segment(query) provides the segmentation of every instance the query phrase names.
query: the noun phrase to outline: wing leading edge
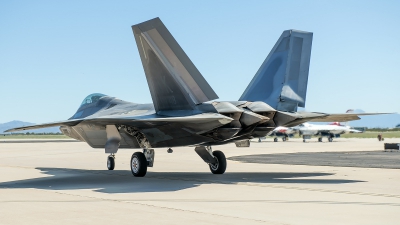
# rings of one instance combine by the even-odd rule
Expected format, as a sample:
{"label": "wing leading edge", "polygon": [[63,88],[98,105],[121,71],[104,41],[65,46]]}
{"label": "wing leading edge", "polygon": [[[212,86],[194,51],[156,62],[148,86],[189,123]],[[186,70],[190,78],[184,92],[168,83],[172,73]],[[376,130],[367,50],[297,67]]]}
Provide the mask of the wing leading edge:
{"label": "wing leading edge", "polygon": [[77,119],[73,120],[70,120],[60,121],[48,123],[39,124],[35,125],[20,127],[9,129],[3,132],[12,132],[28,130],[44,128],[60,126],[74,126],[78,124],[84,120],[82,119]]}
{"label": "wing leading edge", "polygon": [[51,127],[58,126],[73,126],[77,125],[82,122],[88,123],[92,123],[100,125],[106,125],[127,124],[144,128],[152,127],[156,126],[160,124],[171,123],[169,124],[178,123],[198,124],[203,123],[214,123],[213,128],[229,123],[234,119],[224,116],[220,114],[214,113],[204,113],[202,114],[194,115],[190,116],[176,117],[161,117],[155,114],[148,115],[130,116],[125,116],[117,115],[111,116],[91,117],[83,119],[70,120],[47,123],[29,126],[20,127],[9,129],[4,132],[12,132],[28,130]]}

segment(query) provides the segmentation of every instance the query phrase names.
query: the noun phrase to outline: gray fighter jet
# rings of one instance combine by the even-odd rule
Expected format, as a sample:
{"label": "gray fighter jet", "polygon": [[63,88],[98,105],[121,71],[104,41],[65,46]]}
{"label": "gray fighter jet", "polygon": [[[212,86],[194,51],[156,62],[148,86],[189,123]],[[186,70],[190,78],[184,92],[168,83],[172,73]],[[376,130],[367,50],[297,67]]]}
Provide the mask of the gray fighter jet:
{"label": "gray fighter jet", "polygon": [[298,107],[305,107],[312,38],[312,33],[293,30],[285,30],[239,100],[230,102],[222,101],[211,101],[219,98],[164,25],[158,17],[131,27],[133,31],[144,69],[152,98],[154,104],[139,104],[128,102],[102,94],[92,94],[86,97],[75,114],[69,120],[10,129],[9,132],[56,126],[60,126],[60,130],[66,135],[75,139],[87,142],[92,148],[104,148],[108,155],[107,166],[110,171],[115,168],[115,155],[119,148],[130,148],[143,149],[143,151],[133,153],[130,164],[133,175],[138,177],[145,176],[148,167],[154,166],[154,148],[168,148],[168,152],[172,152],[172,147],[190,145],[209,166],[212,173],[221,175],[225,172],[227,164],[224,154],[220,151],[214,151],[210,147],[233,142],[239,147],[248,147],[252,138],[265,136],[277,126],[293,126],[309,121],[346,121],[359,119],[358,114],[334,114],[303,112],[296,112]]}

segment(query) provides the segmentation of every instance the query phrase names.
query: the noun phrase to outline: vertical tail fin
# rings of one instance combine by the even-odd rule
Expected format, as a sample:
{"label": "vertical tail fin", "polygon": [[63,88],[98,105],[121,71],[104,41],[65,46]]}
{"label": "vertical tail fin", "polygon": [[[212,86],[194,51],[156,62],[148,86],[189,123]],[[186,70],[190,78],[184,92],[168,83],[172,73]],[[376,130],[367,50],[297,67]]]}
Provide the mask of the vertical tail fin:
{"label": "vertical tail fin", "polygon": [[285,30],[282,34],[248,86],[240,98],[239,101],[262,101],[268,104],[274,108],[281,111],[297,111],[297,107],[305,107],[311,50],[313,33],[293,30]]}
{"label": "vertical tail fin", "polygon": [[157,18],[132,26],[132,28],[140,55],[153,101],[156,111],[171,110],[188,110],[193,109],[195,105],[218,98],[216,94],[179,45],[159,18]]}

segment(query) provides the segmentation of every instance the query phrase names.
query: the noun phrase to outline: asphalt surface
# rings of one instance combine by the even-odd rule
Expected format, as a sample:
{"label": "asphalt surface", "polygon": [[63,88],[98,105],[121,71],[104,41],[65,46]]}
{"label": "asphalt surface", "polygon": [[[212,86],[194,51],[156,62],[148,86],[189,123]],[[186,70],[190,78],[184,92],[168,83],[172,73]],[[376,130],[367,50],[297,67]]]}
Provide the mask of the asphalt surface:
{"label": "asphalt surface", "polygon": [[[235,159],[252,159],[245,163],[229,159],[226,174],[220,175],[211,174],[208,167],[194,151],[192,147],[174,148],[174,153],[168,154],[165,149],[156,149],[155,163],[144,178],[136,178],[131,175],[129,164],[130,157],[135,150],[120,150],[116,156],[116,170],[110,172],[106,168],[106,155],[102,149],[92,149],[86,143],[76,142],[16,143],[0,143],[0,224],[212,224],[386,224],[400,224],[400,174],[398,169],[362,167],[347,167],[336,165],[338,155],[347,155],[350,162],[372,154],[367,164],[379,161],[383,164],[394,164],[379,157],[394,156],[397,152],[383,153],[383,143],[373,139],[337,139],[330,143],[319,143],[315,139],[303,144],[299,138],[276,143],[269,139],[261,143],[252,142],[250,148],[236,148],[234,144],[214,147],[213,149],[223,151],[228,158]],[[285,164],[265,162],[266,156],[290,156]],[[321,166],[309,163],[309,161],[323,161],[332,161],[334,164]],[[297,156],[308,165],[288,164],[289,160],[293,162]],[[400,142],[400,139],[387,139],[386,142]],[[252,163],[258,160],[263,163]]]}
{"label": "asphalt surface", "polygon": [[316,153],[314,152],[298,153],[276,154],[264,154],[250,155],[230,157],[229,160],[238,161],[248,163],[278,164],[297,165],[325,166],[344,167],[378,168],[400,169],[400,151],[398,150],[386,151],[380,150],[378,151],[368,151],[346,152],[320,152]]}

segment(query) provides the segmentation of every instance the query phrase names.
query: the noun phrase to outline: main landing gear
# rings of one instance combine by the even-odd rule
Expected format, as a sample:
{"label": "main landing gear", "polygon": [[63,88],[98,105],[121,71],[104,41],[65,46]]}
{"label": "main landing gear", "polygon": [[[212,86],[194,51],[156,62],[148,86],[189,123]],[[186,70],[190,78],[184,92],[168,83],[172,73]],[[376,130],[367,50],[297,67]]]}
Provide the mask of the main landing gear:
{"label": "main landing gear", "polygon": [[225,172],[227,165],[227,161],[225,156],[223,152],[219,151],[212,151],[211,147],[207,146],[208,147],[203,146],[199,146],[195,148],[196,153],[209,165],[210,171],[214,174],[222,174]]}
{"label": "main landing gear", "polygon": [[147,171],[147,167],[153,167],[154,161],[154,156],[155,154],[154,149],[144,149],[143,152],[136,152],[132,155],[130,165],[132,174],[136,177],[143,177],[146,175]]}
{"label": "main landing gear", "polygon": [[115,154],[112,154],[108,156],[107,159],[107,166],[108,170],[114,170],[115,166]]}
{"label": "main landing gear", "polygon": [[131,170],[132,174],[136,177],[144,177],[147,172],[147,161],[145,156],[144,153],[140,152],[136,152],[132,155],[131,160],[131,164],[130,162]]}
{"label": "main landing gear", "polygon": [[[209,165],[210,171],[214,174],[222,174],[226,171],[227,165],[227,161],[225,156],[223,152],[219,151],[212,151],[210,147],[200,146],[195,148],[196,153]],[[135,152],[132,156],[130,162],[131,171],[134,177],[143,177],[146,175],[148,167],[153,167],[155,154],[154,149],[144,149],[143,152]],[[115,153],[111,153],[107,158],[107,168],[112,171],[115,167]],[[172,148],[167,151],[172,153]]]}

